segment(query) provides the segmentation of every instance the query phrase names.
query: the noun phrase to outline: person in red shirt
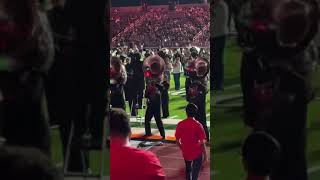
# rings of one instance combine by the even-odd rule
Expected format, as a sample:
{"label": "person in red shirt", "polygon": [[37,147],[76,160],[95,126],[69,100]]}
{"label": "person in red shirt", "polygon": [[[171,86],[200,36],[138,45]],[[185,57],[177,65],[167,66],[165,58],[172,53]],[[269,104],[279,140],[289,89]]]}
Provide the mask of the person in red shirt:
{"label": "person in red shirt", "polygon": [[279,142],[273,137],[265,132],[261,132],[257,131],[258,132],[254,132],[247,137],[242,147],[242,153],[243,163],[244,167],[247,172],[246,180],[269,180],[274,171],[279,163],[281,150]]}
{"label": "person in red shirt", "polygon": [[165,178],[164,172],[159,160],[156,155],[151,152],[130,147],[130,140],[131,130],[129,122],[129,118],[124,110],[115,108],[110,110],[110,175],[110,179],[115,180],[130,180],[134,179],[141,180],[164,180]]}
{"label": "person in red shirt", "polygon": [[206,164],[208,161],[206,150],[206,135],[203,126],[194,118],[198,110],[197,106],[195,104],[189,103],[186,108],[187,119],[184,120],[178,123],[175,135],[177,143],[181,150],[185,161],[186,167],[186,180],[197,180],[202,165],[203,159]]}

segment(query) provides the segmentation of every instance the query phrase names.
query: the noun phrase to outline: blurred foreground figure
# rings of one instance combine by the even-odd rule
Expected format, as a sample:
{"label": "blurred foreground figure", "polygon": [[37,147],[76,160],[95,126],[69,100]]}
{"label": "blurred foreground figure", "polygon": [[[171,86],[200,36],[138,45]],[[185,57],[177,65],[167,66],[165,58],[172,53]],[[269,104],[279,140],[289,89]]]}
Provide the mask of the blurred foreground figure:
{"label": "blurred foreground figure", "polygon": [[128,116],[124,110],[120,109],[111,109],[110,114],[110,175],[110,179],[123,180],[129,180],[133,179],[142,180],[164,180],[165,178],[164,172],[159,160],[152,152],[137,149],[130,146],[130,140],[131,130]]}
{"label": "blurred foreground figure", "polygon": [[0,179],[7,180],[20,180],[24,179],[41,180],[62,180],[63,178],[48,157],[40,151],[34,148],[12,147],[4,146],[0,148],[0,167],[1,171],[0,175]]}
{"label": "blurred foreground figure", "polygon": [[7,144],[11,145],[28,146],[37,148],[49,156],[50,152],[50,145],[47,114],[47,109],[44,96],[43,79],[47,72],[51,64],[53,55],[53,44],[50,31],[49,32],[46,16],[39,9],[38,1],[34,0],[1,0],[0,5],[0,75],[1,111],[0,128],[0,132],[7,140]]}
{"label": "blurred foreground figure", "polygon": [[263,130],[270,134],[280,143],[282,150],[279,166],[271,175],[271,180],[307,180],[306,145],[306,132],[307,106],[313,96],[310,80],[311,68],[306,50],[314,37],[318,29],[318,7],[317,2],[310,0],[293,1],[295,0],[259,1],[247,0],[239,4],[240,8],[236,17],[236,26],[239,33],[239,44],[244,48],[241,73],[241,82],[243,94],[245,117],[245,123],[255,131]]}
{"label": "blurred foreground figure", "polygon": [[242,147],[242,155],[243,163],[244,167],[247,172],[247,180],[264,180],[269,179],[269,177],[276,168],[278,166],[281,149],[278,141],[268,134],[263,132],[256,132],[249,135],[246,139]]}

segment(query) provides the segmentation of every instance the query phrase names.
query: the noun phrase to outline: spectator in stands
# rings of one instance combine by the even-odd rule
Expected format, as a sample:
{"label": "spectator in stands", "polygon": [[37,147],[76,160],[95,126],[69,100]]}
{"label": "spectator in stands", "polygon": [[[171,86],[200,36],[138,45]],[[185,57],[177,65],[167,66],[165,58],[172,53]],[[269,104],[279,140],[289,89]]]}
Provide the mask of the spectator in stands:
{"label": "spectator in stands", "polygon": [[194,118],[197,113],[198,109],[195,104],[189,103],[186,108],[187,119],[184,120],[178,123],[175,135],[177,143],[182,152],[183,156],[185,160],[186,168],[186,180],[197,180],[200,170],[202,165],[207,163],[208,159],[206,149],[206,135],[203,126]]}
{"label": "spectator in stands", "polygon": [[0,179],[3,180],[62,180],[63,178],[61,174],[57,170],[52,163],[45,154],[38,150],[33,148],[15,147],[0,146],[0,170],[1,168]]}
{"label": "spectator in stands", "polygon": [[248,136],[245,141],[242,148],[242,155],[244,167],[247,172],[247,180],[268,180],[273,171],[276,167],[280,159],[280,144],[273,137],[266,133],[262,132],[255,132]]}
{"label": "spectator in stands", "polygon": [[228,33],[228,7],[224,0],[215,0],[213,7],[214,16],[211,18],[212,22],[211,30],[212,34],[211,46],[213,50],[213,63],[212,67],[211,72],[213,72],[213,81],[212,85],[213,90],[223,90],[224,68],[223,62],[224,60],[224,51],[226,40]]}
{"label": "spectator in stands", "polygon": [[[132,12],[130,15],[120,11],[114,11],[111,18],[112,33],[115,38],[112,44],[114,45],[120,42],[128,43],[133,42],[139,42],[145,45],[145,47],[184,47],[193,42],[195,37],[199,32],[203,31],[197,42],[194,42],[198,45],[204,45],[209,44],[209,28],[203,28],[209,24],[210,14],[208,7],[184,7],[182,8],[178,8],[174,13],[162,8],[154,8],[147,13],[143,14],[140,12]],[[142,22],[135,24],[134,28],[125,32],[124,29],[139,18],[135,17],[142,17]],[[123,16],[128,18],[132,16],[133,21],[127,21]],[[119,36],[114,36],[119,32],[123,33]],[[202,39],[206,42],[201,42]]]}
{"label": "spectator in stands", "polygon": [[110,114],[110,175],[110,179],[123,180],[129,180],[133,179],[142,180],[164,180],[165,178],[164,172],[158,158],[151,152],[137,149],[130,146],[130,142],[131,130],[128,116],[124,110],[120,109],[111,109]]}

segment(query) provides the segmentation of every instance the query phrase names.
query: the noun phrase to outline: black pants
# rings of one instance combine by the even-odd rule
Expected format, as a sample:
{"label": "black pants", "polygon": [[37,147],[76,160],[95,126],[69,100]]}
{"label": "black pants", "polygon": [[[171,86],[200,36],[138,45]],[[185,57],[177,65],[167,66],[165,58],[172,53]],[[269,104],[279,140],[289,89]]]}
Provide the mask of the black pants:
{"label": "black pants", "polygon": [[113,108],[123,108],[121,109],[125,110],[125,98],[122,90],[120,93],[115,93],[115,94],[111,96],[111,103],[110,103]]}
{"label": "black pants", "polygon": [[198,98],[196,102],[192,102],[198,107],[198,112],[195,118],[201,123],[205,131],[208,143],[210,140],[210,136],[209,131],[207,126],[206,117],[206,96],[204,95],[200,95]]}
{"label": "black pants", "polygon": [[143,102],[144,89],[139,89],[138,92],[138,99],[139,109],[141,109],[143,104],[142,102]]}
{"label": "black pants", "polygon": [[128,99],[129,106],[130,108],[131,116],[136,116],[137,112],[136,114],[136,105],[138,100],[137,99],[137,95],[135,90],[134,93],[128,92],[128,96],[129,94]]}
{"label": "black pants", "polygon": [[161,102],[162,106],[162,114],[164,118],[170,117],[169,116],[169,98],[168,91],[169,90],[165,89],[163,90],[162,91],[161,98],[162,104]]}
{"label": "black pants", "polygon": [[224,71],[224,62],[223,64],[224,58],[224,51],[226,40],[226,36],[221,36],[219,37],[213,38],[213,40],[212,47],[215,53],[213,55],[213,59],[214,59],[212,68],[213,78],[213,90],[223,90]]}
{"label": "black pants", "polygon": [[202,153],[198,158],[192,161],[189,161],[185,160],[186,168],[186,180],[197,180],[198,178],[199,173],[201,168],[203,158],[202,155]]}
{"label": "black pants", "polygon": [[161,119],[160,104],[160,96],[157,96],[152,102],[148,102],[147,107],[146,113],[145,116],[145,132],[147,136],[150,136],[151,134],[151,121],[152,117],[154,117],[158,128],[161,135],[161,136],[165,138],[165,131],[163,125],[163,123]]}
{"label": "black pants", "polygon": [[[137,114],[137,108],[141,109],[142,107],[143,91],[143,89],[133,89],[132,87],[132,91],[130,88],[129,90],[127,98],[131,112],[131,116],[136,116]],[[138,107],[135,106],[138,105]]]}
{"label": "black pants", "polygon": [[187,77],[185,81],[185,85],[186,95],[186,100],[189,101],[188,92],[191,82],[190,83],[190,78]]}

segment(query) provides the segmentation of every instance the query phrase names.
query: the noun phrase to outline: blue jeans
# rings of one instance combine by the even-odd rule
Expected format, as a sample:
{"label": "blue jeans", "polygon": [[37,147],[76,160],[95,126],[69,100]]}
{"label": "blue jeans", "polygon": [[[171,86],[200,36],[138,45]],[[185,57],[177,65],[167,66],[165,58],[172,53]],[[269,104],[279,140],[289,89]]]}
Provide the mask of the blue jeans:
{"label": "blue jeans", "polygon": [[173,76],[174,76],[175,90],[180,90],[180,73],[174,73]]}
{"label": "blue jeans", "polygon": [[189,161],[185,160],[186,168],[186,180],[197,180],[201,167],[203,158],[202,153],[198,158],[192,161]]}

